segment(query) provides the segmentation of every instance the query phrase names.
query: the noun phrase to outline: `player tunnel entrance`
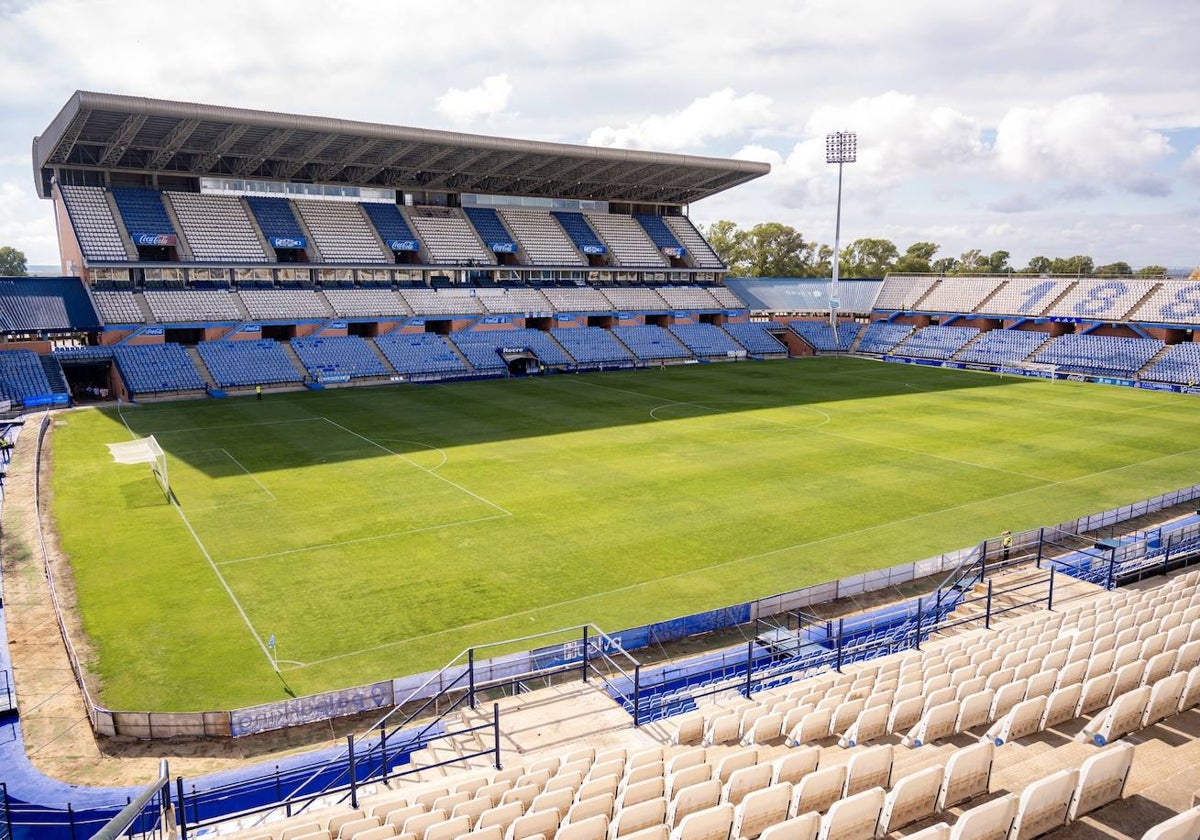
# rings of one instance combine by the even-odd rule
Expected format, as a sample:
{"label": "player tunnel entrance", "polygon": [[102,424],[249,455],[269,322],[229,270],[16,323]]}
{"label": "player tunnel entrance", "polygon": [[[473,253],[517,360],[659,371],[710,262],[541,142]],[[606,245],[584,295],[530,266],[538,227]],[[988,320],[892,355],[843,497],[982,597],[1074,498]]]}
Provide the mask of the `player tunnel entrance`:
{"label": "player tunnel entrance", "polygon": [[503,360],[510,376],[520,376],[537,375],[542,373],[543,367],[536,354],[530,348],[504,347],[497,350]]}

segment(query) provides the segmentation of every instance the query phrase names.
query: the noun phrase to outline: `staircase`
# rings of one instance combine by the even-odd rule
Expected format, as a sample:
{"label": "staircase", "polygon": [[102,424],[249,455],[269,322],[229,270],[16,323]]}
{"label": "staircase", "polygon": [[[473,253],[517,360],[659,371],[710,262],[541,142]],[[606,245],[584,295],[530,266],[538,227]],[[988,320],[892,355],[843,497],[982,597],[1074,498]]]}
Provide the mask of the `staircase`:
{"label": "staircase", "polygon": [[115,221],[118,232],[128,257],[132,261],[138,260],[138,251],[132,240],[124,223],[124,219],[111,192],[106,189],[104,195],[109,207],[110,213]]}
{"label": "staircase", "polygon": [[372,338],[365,338],[365,342],[370,349],[381,362],[390,376],[398,376],[399,374],[393,366],[390,361]]}
{"label": "staircase", "polygon": [[70,390],[60,362],[51,355],[41,355],[38,357],[50,386],[52,393],[70,396]]}
{"label": "staircase", "polygon": [[194,367],[201,375],[207,386],[207,390],[211,392],[220,390],[199,353],[197,346],[189,346],[186,349]]}
{"label": "staircase", "polygon": [[143,293],[139,292],[133,292],[133,298],[142,316],[143,323],[148,324],[155,324],[159,323],[151,311]]}
{"label": "staircase", "polygon": [[304,365],[289,342],[282,342],[277,342],[294,367],[304,378],[307,381],[310,377],[309,371]]}
{"label": "staircase", "polygon": [[1174,345],[1166,345],[1161,349],[1142,367],[1136,372],[1135,377],[1140,379],[1143,372],[1151,369],[1166,355],[1170,352]]}

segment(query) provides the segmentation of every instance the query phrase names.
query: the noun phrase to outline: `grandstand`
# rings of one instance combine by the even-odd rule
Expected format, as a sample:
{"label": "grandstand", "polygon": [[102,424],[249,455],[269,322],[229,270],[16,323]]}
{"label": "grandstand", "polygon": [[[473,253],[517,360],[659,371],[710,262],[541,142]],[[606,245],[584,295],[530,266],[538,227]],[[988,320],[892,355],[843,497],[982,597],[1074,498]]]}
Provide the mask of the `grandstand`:
{"label": "grandstand", "polygon": [[[39,191],[64,209],[63,258],[83,279],[63,278],[55,289],[0,285],[0,327],[13,338],[69,333],[89,346],[0,351],[0,396],[30,407],[63,401],[53,375],[59,364],[100,366],[122,397],[222,395],[222,389],[466,378],[789,354],[777,335],[804,352],[850,352],[1001,369],[1030,361],[1070,375],[1193,390],[1200,367],[1194,335],[1199,284],[1137,278],[891,277],[858,321],[829,324],[768,311],[771,323],[749,322],[746,303],[723,284],[726,268],[682,210],[692,201],[766,172],[760,164],[512,141],[79,92],[34,146]],[[432,840],[635,840],[868,836],[901,830],[927,836],[1029,836],[1087,820],[1155,787],[1145,769],[1169,750],[1171,767],[1196,766],[1192,743],[1155,730],[1168,717],[1193,725],[1200,686],[1196,577],[1113,593],[1114,579],[1074,603],[1082,584],[1105,572],[1088,547],[1052,565],[1046,604],[992,600],[997,571],[955,581],[950,602],[906,604],[794,637],[808,659],[740,646],[741,670],[676,663],[623,675],[616,666],[628,640],[592,638],[530,652],[529,660],[588,672],[588,655],[603,663],[584,730],[506,749],[501,771],[500,723],[464,706],[462,686],[450,691],[451,714],[413,735],[384,727],[359,741],[363,788],[345,790],[346,770],[335,769],[331,791],[297,784],[297,800],[279,809],[281,780],[192,785],[177,813],[245,840],[309,835],[363,840],[405,835]],[[440,465],[462,454],[422,442],[340,428],[370,451],[354,467],[398,455],[400,483],[461,488]],[[678,395],[662,376],[621,423],[663,419],[666,405],[721,411]],[[545,552],[569,556],[577,543],[601,538],[626,551],[618,531],[575,534],[566,523]],[[1144,535],[1126,534],[1155,572],[1170,565]],[[503,724],[511,742],[548,731],[544,719]],[[445,535],[473,519],[436,519],[413,528]],[[412,574],[397,613],[420,605],[421,576]],[[488,566],[490,535],[458,544]],[[380,787],[392,737],[394,768],[412,775]],[[974,587],[989,591],[985,615],[962,605]],[[583,377],[524,382],[531,392],[560,380],[587,392]],[[331,708],[348,701],[341,695],[295,706]],[[438,423],[418,395],[407,408]],[[717,405],[737,404],[736,388],[716,396]],[[256,180],[280,195],[245,194]],[[1070,606],[1048,610],[1056,587]],[[551,483],[564,465],[541,464]],[[369,405],[376,391],[346,396]],[[364,492],[383,493],[392,475]],[[457,740],[446,727],[472,729]],[[975,622],[965,633],[945,624]]]}

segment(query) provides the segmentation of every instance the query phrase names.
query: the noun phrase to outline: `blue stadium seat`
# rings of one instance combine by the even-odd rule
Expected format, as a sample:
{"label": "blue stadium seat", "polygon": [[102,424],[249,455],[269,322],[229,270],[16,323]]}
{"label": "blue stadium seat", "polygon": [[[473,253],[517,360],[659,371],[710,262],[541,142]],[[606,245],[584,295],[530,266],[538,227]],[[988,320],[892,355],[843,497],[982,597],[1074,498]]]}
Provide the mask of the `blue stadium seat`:
{"label": "blue stadium seat", "polygon": [[376,337],[374,341],[393,367],[402,375],[413,377],[435,377],[466,373],[468,368],[445,336],[433,333],[416,333],[400,334],[392,333]]}
{"label": "blue stadium seat", "polygon": [[606,254],[607,248],[587,222],[582,213],[565,211],[551,211],[551,214],[560,224],[579,250],[585,255]]}
{"label": "blue stadium seat", "polygon": [[138,187],[112,187],[111,191],[127,230],[136,244],[156,244],[138,242],[139,236],[156,236],[167,235],[174,236],[176,232],[163,204],[163,195],[157,190]]}
{"label": "blue stadium seat", "polygon": [[140,345],[118,345],[114,352],[117,367],[129,391],[134,394],[197,390],[202,390],[205,386],[204,380],[193,364],[185,348],[176,343]]}
{"label": "blue stadium seat", "polygon": [[838,322],[836,340],[832,329],[827,321],[791,321],[788,326],[817,351],[834,352],[847,352],[859,333],[861,325],[856,322]]}
{"label": "blue stadium seat", "polygon": [[868,325],[857,350],[862,353],[879,354],[888,353],[912,333],[913,329],[909,324],[896,324],[881,322],[875,322]]}
{"label": "blue stadium seat", "polygon": [[1172,346],[1164,356],[1142,375],[1142,379],[1193,386],[1200,381],[1200,343],[1185,343]]}
{"label": "blue stadium seat", "polygon": [[975,343],[966,348],[955,357],[960,362],[995,365],[1014,365],[1023,361],[1041,345],[1048,337],[1046,333],[1033,331],[997,329],[983,333]]}
{"label": "blue stadium seat", "polygon": [[270,242],[276,239],[293,240],[304,240],[304,234],[295,217],[291,204],[287,199],[275,197],[247,196],[246,201],[264,235]]}
{"label": "blue stadium seat", "polygon": [[776,339],[762,324],[749,322],[727,322],[724,326],[724,330],[728,333],[752,355],[765,355],[787,353],[787,348]]}
{"label": "blue stadium seat", "polygon": [[294,338],[289,342],[312,379],[319,382],[346,379],[389,376],[389,372],[383,362],[372,350],[365,340],[357,336],[338,336],[334,337],[316,337]]}
{"label": "blue stadium seat", "polygon": [[671,333],[699,358],[722,358],[742,352],[743,348],[719,327],[709,324],[676,324],[669,327]]}
{"label": "blue stadium seat", "polygon": [[944,360],[949,358],[979,334],[978,328],[932,325],[921,328],[896,351],[899,355],[912,358],[940,359]]}
{"label": "blue stadium seat", "polygon": [[[38,355],[29,349],[0,350],[0,397],[27,407],[46,405],[56,401],[54,392]],[[57,402],[65,402],[60,398]]]}
{"label": "blue stadium seat", "polygon": [[481,330],[453,333],[451,339],[475,369],[482,371],[495,370],[505,370],[506,366],[499,352],[502,348],[529,348],[544,366],[567,366],[572,362],[559,346],[544,332],[527,328],[510,330]]}
{"label": "blue stadium seat", "polygon": [[691,351],[686,347],[670,332],[662,327],[651,325],[642,326],[618,326],[613,328],[613,334],[618,338],[640,359],[645,361],[658,360],[689,359],[694,357]]}
{"label": "blue stadium seat", "polygon": [[634,214],[634,218],[645,231],[655,246],[660,249],[669,249],[667,252],[681,257],[687,251],[668,227],[660,215]]}
{"label": "blue stadium seat", "polygon": [[600,327],[576,327],[574,328],[555,328],[550,331],[551,336],[570,354],[579,365],[632,365],[636,358],[607,330]]}
{"label": "blue stadium seat", "polygon": [[361,206],[383,241],[392,251],[419,251],[419,244],[417,238],[395,204],[374,202],[365,202]]}
{"label": "blue stadium seat", "polygon": [[286,354],[282,346],[275,341],[263,339],[259,340],[231,340],[202,342],[197,345],[197,349],[214,382],[221,387],[244,387],[255,385],[298,383],[303,382],[303,377]]}
{"label": "blue stadium seat", "polygon": [[478,207],[465,207],[464,211],[468,219],[488,249],[495,253],[517,253],[517,246],[494,209]]}
{"label": "blue stadium seat", "polygon": [[1078,334],[1065,334],[1054,339],[1034,357],[1033,361],[1043,364],[1052,364],[1064,371],[1106,376],[1131,377],[1166,345],[1161,340]]}

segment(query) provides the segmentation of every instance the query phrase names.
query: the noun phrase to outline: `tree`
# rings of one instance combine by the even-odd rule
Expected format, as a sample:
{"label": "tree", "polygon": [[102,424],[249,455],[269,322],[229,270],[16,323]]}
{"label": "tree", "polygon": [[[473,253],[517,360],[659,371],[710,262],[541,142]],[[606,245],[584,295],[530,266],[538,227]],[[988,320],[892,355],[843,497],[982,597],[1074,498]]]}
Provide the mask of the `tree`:
{"label": "tree", "polygon": [[1034,256],[1030,261],[1024,272],[1028,273],[1037,274],[1047,274],[1051,272],[1052,268],[1052,262],[1050,258],[1043,256]]}
{"label": "tree", "polygon": [[1067,258],[1054,258],[1051,262],[1051,272],[1055,274],[1074,275],[1078,276],[1091,275],[1094,270],[1094,264],[1091,257],[1084,255],[1077,255]]}
{"label": "tree", "polygon": [[916,242],[909,246],[903,255],[898,258],[893,270],[897,272],[908,273],[927,273],[933,270],[931,263],[932,258],[939,248],[937,244],[930,242]]}
{"label": "tree", "polygon": [[991,253],[987,259],[988,265],[988,270],[992,273],[998,274],[1011,272],[1012,268],[1009,264],[1009,260],[1011,256],[1010,252],[1003,250],[998,250]]}
{"label": "tree", "polygon": [[725,220],[720,220],[703,229],[702,233],[717,254],[730,270],[733,275],[745,275],[747,271],[744,249],[744,234],[733,221]]}
{"label": "tree", "polygon": [[959,262],[956,258],[950,257],[943,257],[931,263],[931,270],[936,273],[943,274],[952,274],[958,271]]}
{"label": "tree", "polygon": [[1121,261],[1095,267],[1094,273],[1098,275],[1130,275],[1133,273],[1131,268],[1127,262]]}
{"label": "tree", "polygon": [[813,259],[816,248],[815,243],[807,243],[801,233],[790,226],[775,222],[767,222],[756,225],[744,234],[744,256],[749,265],[749,276],[772,277],[800,277],[811,276]]}
{"label": "tree", "polygon": [[27,265],[26,258],[23,252],[10,246],[2,246],[0,250],[0,276],[27,276]]}
{"label": "tree", "polygon": [[895,267],[898,256],[898,250],[895,244],[886,239],[860,238],[852,243],[843,250],[840,261],[840,275],[844,277],[882,277]]}
{"label": "tree", "polygon": [[980,249],[971,249],[961,255],[958,262],[957,273],[964,274],[972,274],[987,273],[989,269],[988,259],[984,257]]}
{"label": "tree", "polygon": [[1155,278],[1160,278],[1165,277],[1167,270],[1164,266],[1154,265],[1150,265],[1142,268],[1136,272],[1136,276],[1140,277]]}

